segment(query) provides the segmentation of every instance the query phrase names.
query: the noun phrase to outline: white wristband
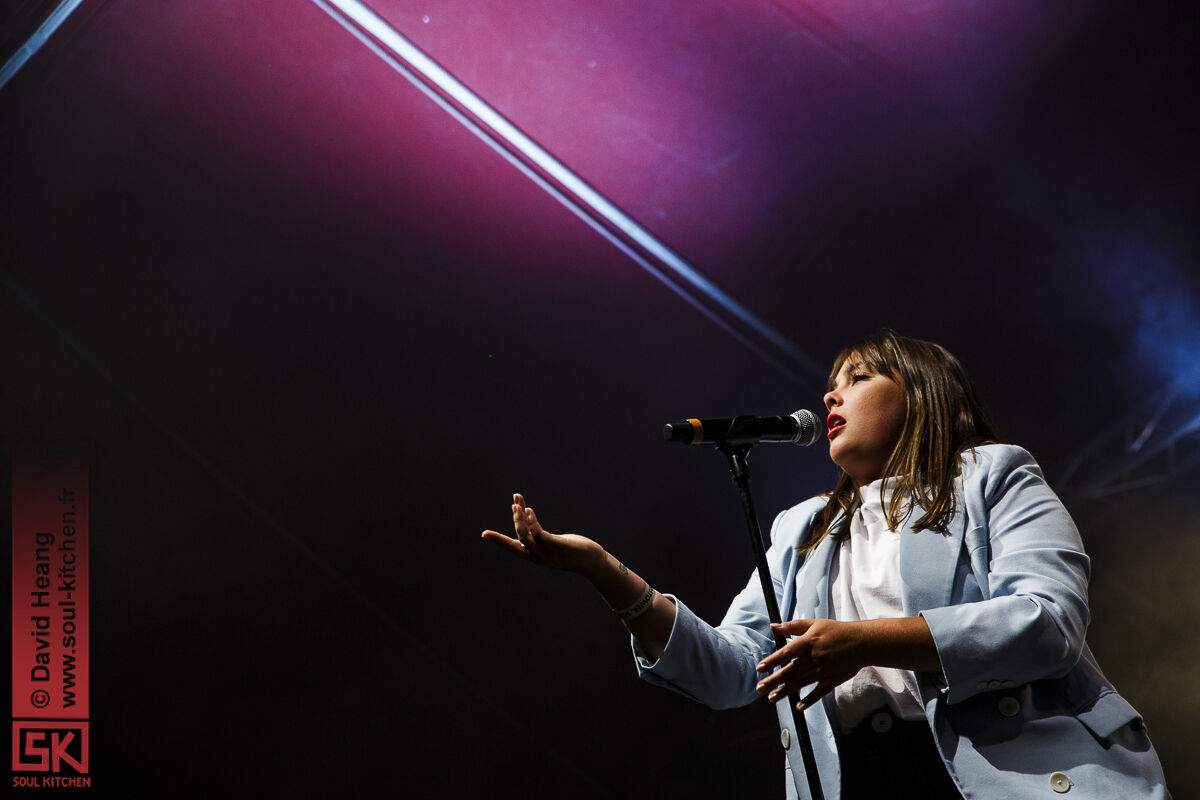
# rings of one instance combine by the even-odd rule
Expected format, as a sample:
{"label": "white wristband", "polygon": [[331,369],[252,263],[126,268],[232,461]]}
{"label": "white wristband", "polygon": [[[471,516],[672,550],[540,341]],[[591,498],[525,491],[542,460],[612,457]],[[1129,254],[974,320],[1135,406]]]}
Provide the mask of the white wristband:
{"label": "white wristband", "polygon": [[654,597],[658,593],[647,583],[644,591],[641,595],[633,604],[622,610],[615,610],[618,616],[622,621],[627,622],[632,620],[642,615],[652,606]]}

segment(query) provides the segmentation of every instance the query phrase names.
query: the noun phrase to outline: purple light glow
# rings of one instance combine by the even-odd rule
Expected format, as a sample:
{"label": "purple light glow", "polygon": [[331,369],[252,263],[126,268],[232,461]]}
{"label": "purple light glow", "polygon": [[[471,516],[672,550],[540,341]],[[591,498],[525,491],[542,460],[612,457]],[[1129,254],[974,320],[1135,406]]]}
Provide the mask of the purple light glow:
{"label": "purple light glow", "polygon": [[[407,2],[376,3],[378,12],[529,134],[684,256],[715,277],[743,271],[746,244],[772,235],[779,225],[816,225],[839,184],[878,169],[936,173],[940,144],[956,136],[938,122],[913,117],[861,65],[829,57],[829,20],[836,20],[838,36],[852,37],[912,75],[935,96],[972,96],[986,109],[1002,79],[1037,55],[1052,21],[1007,6],[987,28],[951,3],[932,4],[919,16],[826,9],[824,39],[813,38],[813,22],[766,3],[702,9],[688,3],[596,5],[516,1],[442,10]],[[107,9],[104,27],[95,31],[94,80],[161,125],[175,127],[208,155],[271,172],[346,198],[350,206],[386,225],[408,198],[419,195],[432,210],[430,225],[460,225],[464,193],[480,194],[514,225],[547,220],[544,202],[508,193],[498,173],[510,169],[468,139],[449,132],[438,112],[316,10],[287,3],[216,9],[201,3],[168,13],[154,7]],[[413,156],[427,147],[438,150],[437,164]]]}

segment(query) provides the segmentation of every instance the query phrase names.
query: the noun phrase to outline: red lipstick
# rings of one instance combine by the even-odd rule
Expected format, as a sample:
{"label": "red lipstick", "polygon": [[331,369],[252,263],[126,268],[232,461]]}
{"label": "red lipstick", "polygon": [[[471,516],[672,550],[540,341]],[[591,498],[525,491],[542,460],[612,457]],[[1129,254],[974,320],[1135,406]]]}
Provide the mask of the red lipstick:
{"label": "red lipstick", "polygon": [[827,418],[827,438],[832,438],[834,433],[846,425],[846,420],[836,413],[830,413]]}

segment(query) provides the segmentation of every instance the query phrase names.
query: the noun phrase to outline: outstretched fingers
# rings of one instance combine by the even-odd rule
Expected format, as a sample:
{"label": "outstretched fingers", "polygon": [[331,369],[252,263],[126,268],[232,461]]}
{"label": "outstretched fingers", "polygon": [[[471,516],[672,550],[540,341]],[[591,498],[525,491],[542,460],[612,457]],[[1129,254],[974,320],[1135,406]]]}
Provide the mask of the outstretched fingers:
{"label": "outstretched fingers", "polygon": [[514,531],[518,541],[523,545],[526,545],[530,536],[526,519],[526,511],[523,498],[520,494],[514,494],[512,508]]}
{"label": "outstretched fingers", "polygon": [[797,705],[797,710],[802,711],[812,705],[842,682],[841,680],[828,678],[818,682],[815,688],[801,699]]}
{"label": "outstretched fingers", "polygon": [[535,541],[539,538],[546,535],[546,533],[540,524],[535,511],[531,506],[525,509],[527,528]]}
{"label": "outstretched fingers", "polygon": [[[535,535],[528,520],[532,517],[536,524],[536,517],[532,516],[532,509],[527,509],[522,495],[516,492],[513,496],[512,513],[515,537],[490,529],[483,530],[481,538],[494,543],[512,554],[536,563],[543,562],[536,552]],[[541,528],[537,525],[537,532],[542,533]]]}
{"label": "outstretched fingers", "polygon": [[760,694],[766,694],[770,702],[775,702],[789,692],[796,691],[817,679],[818,671],[814,666],[797,658],[789,662],[776,671],[761,680],[756,687],[756,691]]}
{"label": "outstretched fingers", "polygon": [[545,542],[546,533],[541,526],[532,507],[528,507],[524,509],[525,527],[528,535],[523,543],[533,556],[535,561],[541,561],[541,547]]}

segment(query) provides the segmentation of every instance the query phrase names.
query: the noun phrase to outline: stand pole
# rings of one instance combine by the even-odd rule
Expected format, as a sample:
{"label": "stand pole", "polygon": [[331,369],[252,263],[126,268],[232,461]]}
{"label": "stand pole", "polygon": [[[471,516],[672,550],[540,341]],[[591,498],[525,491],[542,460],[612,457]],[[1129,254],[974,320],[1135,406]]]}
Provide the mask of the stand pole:
{"label": "stand pole", "polygon": [[[727,458],[732,478],[739,491],[769,618],[774,623],[781,623],[780,613],[766,556],[766,552],[751,493],[748,457],[752,445],[732,443],[728,439],[717,447]],[[800,698],[798,692],[790,692],[786,698],[794,721],[800,749],[812,800],[824,800],[809,731],[803,713],[795,710]],[[772,630],[776,651],[786,645],[786,638],[779,632]]]}

